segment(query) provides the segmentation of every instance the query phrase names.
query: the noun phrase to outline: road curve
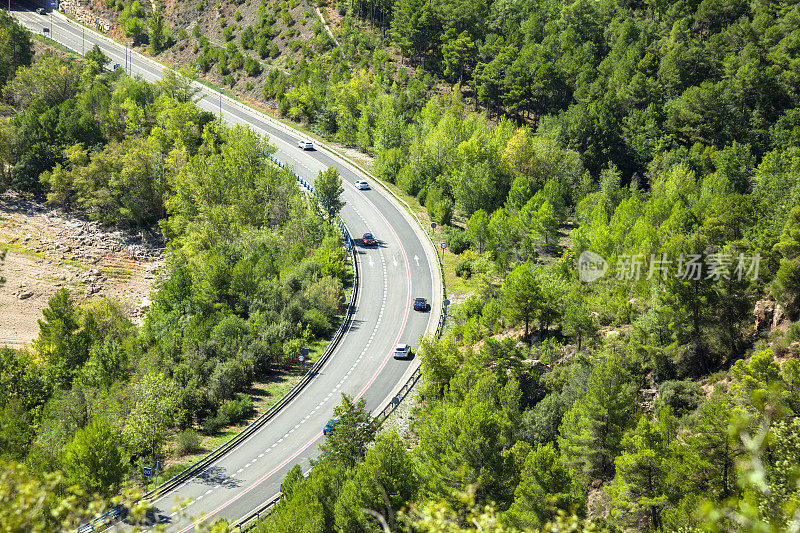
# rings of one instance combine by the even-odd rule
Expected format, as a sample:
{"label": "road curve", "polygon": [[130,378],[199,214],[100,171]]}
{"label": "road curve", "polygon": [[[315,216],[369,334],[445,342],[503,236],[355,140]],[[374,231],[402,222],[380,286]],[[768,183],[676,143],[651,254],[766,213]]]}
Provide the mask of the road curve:
{"label": "road curve", "polygon": [[[292,167],[305,180],[313,182],[318,172],[332,166],[338,167],[344,183],[346,204],[340,215],[352,236],[357,237],[366,232],[373,232],[378,242],[376,247],[357,247],[356,258],[360,275],[360,288],[353,317],[339,344],[318,374],[302,391],[267,423],[233,449],[174,489],[154,501],[154,518],[170,531],[189,532],[205,520],[226,519],[233,523],[275,496],[288,470],[298,463],[308,470],[308,460],[319,456],[318,445],[323,442],[322,428],[339,402],[340,393],[365,398],[369,410],[381,410],[419,364],[419,360],[397,361],[392,358],[392,348],[399,341],[416,346],[421,335],[434,332],[438,323],[442,301],[442,281],[434,249],[415,219],[384,189],[355,167],[324,147],[314,151],[296,149],[296,140],[304,135],[266,116],[199,84],[201,98],[198,107],[221,114],[227,123],[247,125],[269,137],[269,142],[277,147],[277,159]],[[127,63],[123,46],[80,26],[60,14],[36,15],[30,8],[12,3],[12,14],[30,30],[40,34],[45,26],[51,38],[80,53],[96,44],[115,63],[128,67],[128,73],[152,82],[160,77],[163,66],[134,52]],[[414,297],[427,297],[432,306],[430,312],[415,312],[411,306]],[[352,184],[357,179],[367,179],[374,189],[359,192]],[[189,498],[190,502],[183,514],[175,510],[176,501]]]}

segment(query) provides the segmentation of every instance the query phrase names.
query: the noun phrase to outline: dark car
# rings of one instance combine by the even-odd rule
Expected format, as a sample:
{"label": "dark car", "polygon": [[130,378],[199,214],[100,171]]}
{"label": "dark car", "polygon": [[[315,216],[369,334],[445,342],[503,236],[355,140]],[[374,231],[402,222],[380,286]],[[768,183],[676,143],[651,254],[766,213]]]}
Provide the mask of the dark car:
{"label": "dark car", "polygon": [[330,419],[325,425],[323,430],[323,434],[327,436],[328,435],[334,431],[335,427],[338,422],[338,420],[334,419]]}
{"label": "dark car", "polygon": [[45,9],[40,7],[41,8],[37,8],[36,11],[39,15],[44,15],[46,14],[46,10]]}
{"label": "dark car", "polygon": [[413,307],[415,311],[426,311],[428,308],[428,304],[425,298],[416,298],[414,301]]}
{"label": "dark car", "polygon": [[376,243],[375,239],[371,233],[365,233],[362,237],[362,241],[363,245],[368,246],[374,246]]}

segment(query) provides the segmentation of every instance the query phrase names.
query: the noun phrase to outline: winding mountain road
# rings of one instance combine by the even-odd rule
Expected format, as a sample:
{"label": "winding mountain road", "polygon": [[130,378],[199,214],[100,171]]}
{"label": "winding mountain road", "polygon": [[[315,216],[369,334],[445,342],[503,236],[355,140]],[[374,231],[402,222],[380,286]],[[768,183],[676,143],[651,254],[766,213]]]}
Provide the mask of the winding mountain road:
{"label": "winding mountain road", "polygon": [[[303,135],[277,121],[199,84],[200,108],[221,114],[226,123],[247,125],[270,138],[269,142],[277,147],[276,158],[292,168],[305,180],[312,182],[320,170],[337,166],[344,181],[346,204],[340,215],[352,237],[371,231],[378,241],[376,247],[357,246],[356,259],[360,276],[360,287],[352,320],[328,361],[298,395],[261,428],[194,476],[154,501],[154,518],[170,531],[188,532],[206,520],[227,519],[232,524],[275,497],[288,470],[296,464],[309,468],[308,460],[319,456],[318,445],[323,442],[322,428],[339,402],[341,393],[365,399],[370,410],[377,411],[384,407],[419,365],[418,359],[399,361],[392,358],[393,345],[401,341],[416,346],[421,335],[434,332],[438,324],[442,302],[442,282],[435,249],[416,219],[387,191],[353,165],[324,147],[311,151],[298,150],[296,143]],[[163,66],[134,52],[126,63],[126,51],[122,45],[82,27],[59,13],[37,15],[32,7],[12,3],[12,15],[32,31],[38,33],[47,26],[49,37],[80,53],[97,44],[104,53],[132,75],[153,82],[161,76]],[[426,297],[431,304],[429,312],[415,312],[412,307],[414,297]],[[174,509],[175,501],[191,498],[185,517]],[[373,186],[371,190],[359,191],[352,185],[356,179],[366,179]]]}

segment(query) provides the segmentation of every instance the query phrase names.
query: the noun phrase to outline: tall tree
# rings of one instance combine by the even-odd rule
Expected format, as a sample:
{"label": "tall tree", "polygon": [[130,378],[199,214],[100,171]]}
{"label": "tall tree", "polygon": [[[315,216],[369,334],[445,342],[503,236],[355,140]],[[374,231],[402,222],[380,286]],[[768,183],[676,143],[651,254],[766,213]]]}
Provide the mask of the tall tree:
{"label": "tall tree", "polygon": [[12,18],[8,12],[4,11],[0,13],[0,90],[4,87],[6,82],[13,76],[20,66],[29,66],[34,54],[33,46],[29,31]]}
{"label": "tall tree", "polygon": [[413,500],[418,489],[419,483],[415,465],[403,442],[396,433],[392,432],[381,436],[377,439],[374,446],[367,451],[364,460],[344,484],[335,509],[337,529],[343,531],[369,531],[383,519],[390,527],[394,525],[396,513],[408,502]]}
{"label": "tall tree", "polygon": [[632,376],[626,371],[618,357],[611,355],[603,355],[597,363],[590,376],[585,395],[577,400],[570,411],[566,413],[559,429],[560,436],[558,442],[566,464],[583,480],[587,480],[594,476],[609,480],[614,474],[614,458],[619,454],[624,431],[634,423],[637,410],[636,400],[638,388]]}
{"label": "tall tree", "polygon": [[652,422],[647,415],[641,417],[637,427],[627,432],[621,442],[622,452],[615,460],[616,474],[612,487],[615,505],[624,516],[623,523],[640,524],[643,518],[649,524],[649,530],[657,531],[661,528],[661,511],[668,503],[669,488],[668,477],[670,473],[672,456],[670,445],[676,435],[674,419],[669,408],[664,408],[660,414],[660,420]]}
{"label": "tall tree", "polygon": [[122,479],[125,472],[125,467],[116,432],[103,418],[96,418],[85,427],[78,430],[64,452],[64,469],[70,479],[78,483],[84,489],[91,493],[98,493],[102,495],[110,495],[115,491]]}
{"label": "tall tree", "polygon": [[562,463],[558,453],[552,444],[539,446],[528,454],[515,493],[514,501],[505,517],[508,522],[521,529],[540,527],[555,517],[557,511],[574,512],[579,505],[582,496],[569,471]]}
{"label": "tall tree", "polygon": [[522,320],[525,325],[525,339],[530,344],[529,330],[530,322],[538,315],[543,303],[543,294],[539,283],[531,269],[531,265],[523,264],[514,269],[508,276],[503,284],[503,301],[506,309],[503,313],[513,320]]}
{"label": "tall tree", "polygon": [[342,180],[337,168],[330,167],[324,171],[320,171],[314,183],[314,191],[317,195],[321,203],[329,222],[332,222],[346,203],[340,198],[344,190],[342,186]]}
{"label": "tall tree", "polygon": [[337,421],[332,432],[328,434],[326,441],[320,447],[323,459],[340,463],[351,468],[363,460],[368,446],[373,442],[379,424],[366,409],[366,400],[362,398],[356,401],[342,392],[342,401],[334,410],[334,417]]}

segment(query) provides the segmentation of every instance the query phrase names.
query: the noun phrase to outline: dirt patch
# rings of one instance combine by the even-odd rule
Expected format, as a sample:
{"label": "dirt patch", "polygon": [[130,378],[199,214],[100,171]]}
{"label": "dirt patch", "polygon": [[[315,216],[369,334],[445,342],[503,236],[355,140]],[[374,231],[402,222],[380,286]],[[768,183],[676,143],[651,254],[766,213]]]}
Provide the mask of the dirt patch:
{"label": "dirt patch", "polygon": [[24,347],[39,335],[38,321],[49,299],[59,288],[67,288],[77,302],[107,296],[118,299],[129,316],[139,322],[150,302],[148,296],[157,271],[163,264],[164,243],[160,235],[152,233],[134,233],[111,228],[103,228],[96,222],[38,202],[32,198],[14,193],[0,194],[0,248],[7,251],[5,260],[0,267],[0,273],[7,281],[0,289],[0,346]]}

